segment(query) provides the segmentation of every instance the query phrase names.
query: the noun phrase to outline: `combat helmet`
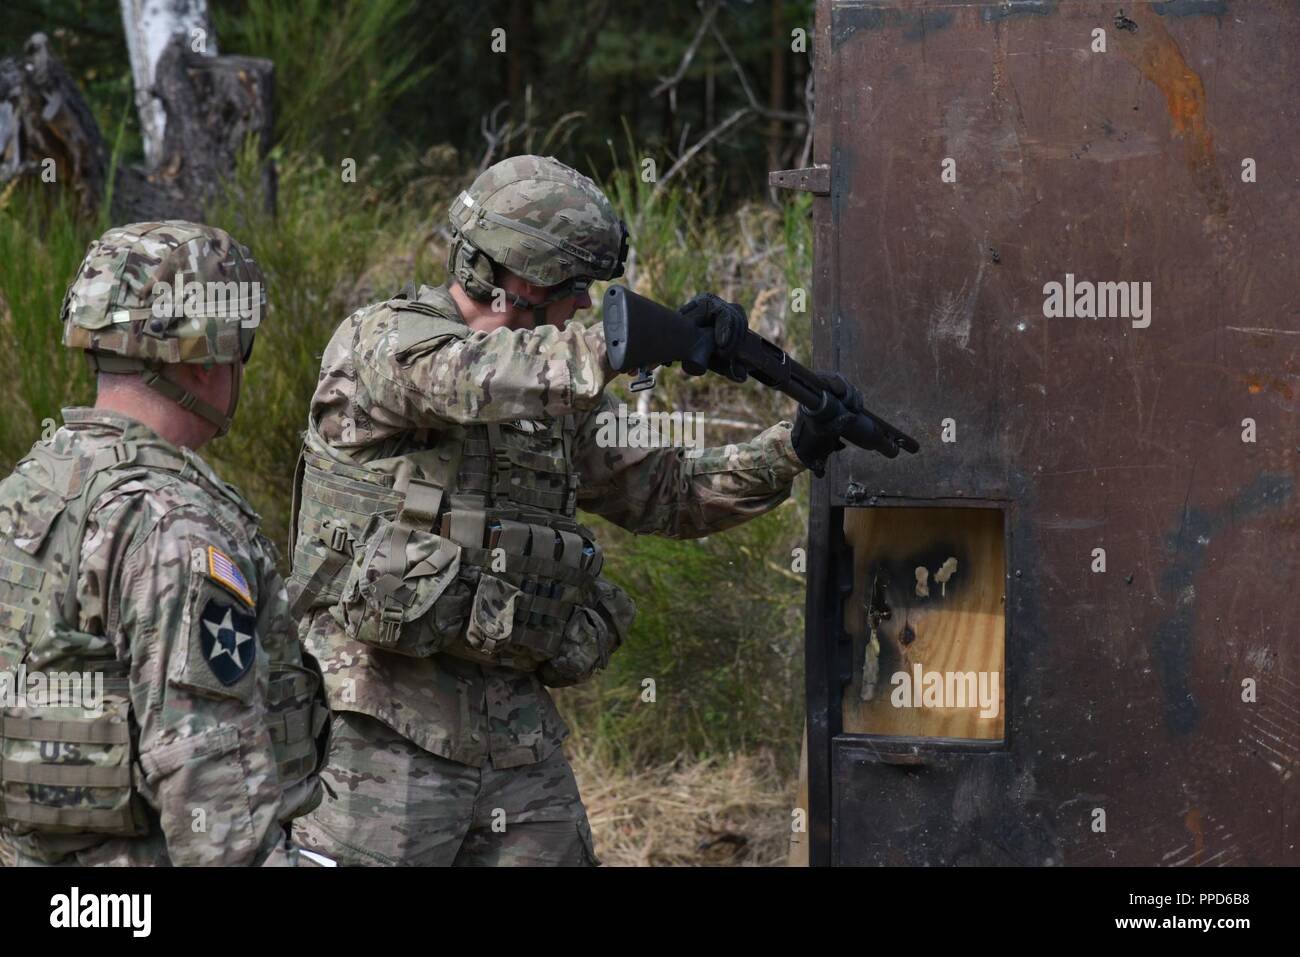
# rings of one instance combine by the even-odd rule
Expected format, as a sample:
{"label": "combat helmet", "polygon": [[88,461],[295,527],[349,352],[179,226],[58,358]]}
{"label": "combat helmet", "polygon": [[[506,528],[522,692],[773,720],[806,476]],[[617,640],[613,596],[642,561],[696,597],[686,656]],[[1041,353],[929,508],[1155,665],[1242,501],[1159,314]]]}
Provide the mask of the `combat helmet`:
{"label": "combat helmet", "polygon": [[495,293],[494,263],[537,286],[559,286],[541,303],[531,303],[518,297],[510,297],[515,307],[533,310],[539,324],[549,304],[583,291],[595,280],[621,277],[627,252],[627,229],[594,181],[553,158],[527,155],[508,158],[487,169],[452,203],[449,214],[453,235],[447,270],[471,297],[486,302]]}
{"label": "combat helmet", "polygon": [[[219,228],[183,221],[136,223],[111,229],[92,244],[65,296],[61,312],[64,345],[85,350],[92,370],[110,373],[139,372],[148,386],[217,425],[222,436],[232,423],[243,372],[266,301],[264,276],[248,250]],[[230,408],[220,411],[164,375],[164,366],[181,363],[233,364],[235,372]]]}

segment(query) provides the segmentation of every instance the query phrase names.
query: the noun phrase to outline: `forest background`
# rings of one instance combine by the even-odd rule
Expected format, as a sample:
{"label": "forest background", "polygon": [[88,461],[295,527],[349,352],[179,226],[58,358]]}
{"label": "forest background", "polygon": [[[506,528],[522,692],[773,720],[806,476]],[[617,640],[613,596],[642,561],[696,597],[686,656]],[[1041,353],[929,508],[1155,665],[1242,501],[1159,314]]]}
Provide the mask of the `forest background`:
{"label": "forest background", "polygon": [[[211,0],[211,17],[221,53],[268,58],[275,66],[274,132],[268,158],[277,173],[274,211],[267,201],[261,160],[250,147],[203,212],[251,248],[267,275],[269,304],[232,433],[203,451],[222,475],[240,486],[263,517],[263,530],[287,552],[291,474],[325,342],[348,313],[413,281],[436,284],[445,278],[448,202],[488,164],[521,152],[555,156],[598,180],[630,226],[632,253],[624,284],[672,305],[708,290],[747,308],[752,326],[807,363],[812,269],[811,198],[770,189],[767,171],[811,164],[812,0],[677,0],[643,5],[604,0]],[[629,642],[594,681],[556,694],[573,734],[568,746],[606,863],[775,863],[787,853],[803,719],[803,577],[793,568],[807,530],[807,474],[784,506],[735,530],[691,542],[632,535],[587,514],[608,548],[608,573],[632,594],[640,610]],[[29,176],[0,184],[0,468],[6,473],[68,405],[93,403],[93,383],[81,358],[59,345],[59,304],[89,241],[115,223],[107,200],[91,215],[49,185]],[[114,0],[8,0],[0,25],[0,57],[20,55],[27,37],[41,31],[89,104],[116,167],[145,162],[121,9]],[[613,387],[631,406],[704,414],[707,445],[744,441],[795,411],[792,403],[752,382],[740,385],[661,369],[654,393],[629,394],[625,378]]]}

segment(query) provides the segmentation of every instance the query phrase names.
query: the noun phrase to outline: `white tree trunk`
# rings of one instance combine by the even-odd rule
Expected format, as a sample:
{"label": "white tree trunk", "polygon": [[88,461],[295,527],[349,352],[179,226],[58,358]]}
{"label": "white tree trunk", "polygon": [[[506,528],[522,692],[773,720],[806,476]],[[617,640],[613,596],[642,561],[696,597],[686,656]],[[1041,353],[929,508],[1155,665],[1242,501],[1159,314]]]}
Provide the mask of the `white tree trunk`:
{"label": "white tree trunk", "polygon": [[166,117],[162,103],[153,93],[155,67],[164,49],[176,33],[184,34],[192,51],[214,57],[218,52],[215,34],[209,17],[207,0],[120,0],[135,89],[135,97],[141,125],[147,166],[155,167],[162,157]]}

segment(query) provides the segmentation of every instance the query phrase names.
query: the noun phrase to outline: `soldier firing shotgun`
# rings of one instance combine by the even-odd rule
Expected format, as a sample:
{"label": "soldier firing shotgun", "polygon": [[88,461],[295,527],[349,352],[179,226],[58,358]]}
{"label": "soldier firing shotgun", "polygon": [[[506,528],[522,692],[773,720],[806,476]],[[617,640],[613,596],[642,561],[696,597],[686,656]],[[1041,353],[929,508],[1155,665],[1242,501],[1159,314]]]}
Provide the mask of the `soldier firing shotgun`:
{"label": "soldier firing shotgun", "polygon": [[676,311],[615,284],[607,289],[603,305],[603,322],[610,364],[617,372],[639,372],[630,388],[637,391],[653,386],[652,369],[678,360],[687,374],[700,376],[709,370],[742,384],[749,376],[798,400],[802,412],[793,430],[792,442],[798,455],[819,477],[824,474],[825,456],[844,447],[838,438],[893,459],[901,449],[914,454],[920,449],[917,441],[863,407],[861,393],[836,372],[812,373],[772,343],[750,330],[743,308],[711,294],[699,294]]}

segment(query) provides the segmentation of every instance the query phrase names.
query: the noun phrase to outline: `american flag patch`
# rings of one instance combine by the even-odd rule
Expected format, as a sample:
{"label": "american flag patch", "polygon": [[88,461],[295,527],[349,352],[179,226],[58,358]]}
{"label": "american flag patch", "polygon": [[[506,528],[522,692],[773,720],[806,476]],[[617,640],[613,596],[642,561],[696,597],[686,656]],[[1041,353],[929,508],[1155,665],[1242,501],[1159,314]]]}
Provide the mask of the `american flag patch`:
{"label": "american flag patch", "polygon": [[208,546],[208,571],[211,578],[224,586],[238,596],[250,607],[255,606],[246,580],[238,568],[230,558],[221,551],[213,546]]}

